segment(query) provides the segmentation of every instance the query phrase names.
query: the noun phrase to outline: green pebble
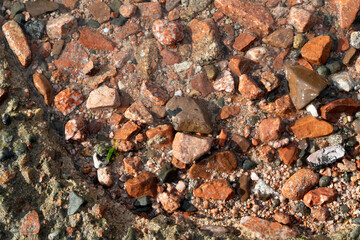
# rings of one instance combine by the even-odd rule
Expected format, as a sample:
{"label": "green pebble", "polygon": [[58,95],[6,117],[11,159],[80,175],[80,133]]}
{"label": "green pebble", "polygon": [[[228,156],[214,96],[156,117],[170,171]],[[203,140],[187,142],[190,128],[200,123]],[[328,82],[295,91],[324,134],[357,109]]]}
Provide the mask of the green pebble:
{"label": "green pebble", "polygon": [[328,76],[330,72],[328,68],[324,66],[319,66],[317,69],[318,74],[324,77],[327,77]]}
{"label": "green pebble", "polygon": [[331,177],[329,176],[322,176],[319,181],[319,186],[322,187],[326,187],[330,185],[331,183]]}
{"label": "green pebble", "polygon": [[254,168],[258,165],[250,160],[245,160],[242,167],[244,171],[246,171],[254,169]]}
{"label": "green pebble", "polygon": [[18,23],[21,24],[25,22],[25,16],[22,14],[17,14],[14,18],[13,20]]}
{"label": "green pebble", "polygon": [[341,67],[341,63],[338,61],[333,62],[328,64],[326,64],[326,67],[330,70],[331,74],[333,74],[340,71],[342,66]]}
{"label": "green pebble", "polygon": [[90,19],[87,24],[88,27],[94,29],[96,29],[100,27],[100,23],[95,20],[91,19]]}

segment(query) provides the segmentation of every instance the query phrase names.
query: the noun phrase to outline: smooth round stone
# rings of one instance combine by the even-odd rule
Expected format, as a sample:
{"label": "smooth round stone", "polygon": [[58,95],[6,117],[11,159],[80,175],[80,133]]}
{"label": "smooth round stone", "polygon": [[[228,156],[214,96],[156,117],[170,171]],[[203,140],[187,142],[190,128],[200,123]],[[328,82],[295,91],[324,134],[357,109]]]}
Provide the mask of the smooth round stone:
{"label": "smooth round stone", "polygon": [[243,163],[243,166],[242,167],[244,171],[248,171],[254,169],[257,165],[257,164],[249,160],[245,160]]}
{"label": "smooth round stone", "polygon": [[330,185],[331,183],[331,177],[329,176],[322,176],[319,181],[319,186],[322,187],[326,187]]}
{"label": "smooth round stone", "polygon": [[9,114],[5,113],[2,117],[2,123],[5,125],[10,125],[11,123],[11,118]]}
{"label": "smooth round stone", "polygon": [[87,27],[94,29],[96,29],[100,27],[100,23],[95,20],[91,19],[90,19],[86,25],[87,25]]}
{"label": "smooth round stone", "polygon": [[300,213],[305,216],[305,215],[309,215],[311,213],[311,209],[306,206],[303,202],[301,202],[295,205],[295,212],[296,212]]}
{"label": "smooth round stone", "polygon": [[330,71],[327,67],[323,66],[319,66],[317,69],[318,74],[324,77],[327,77],[330,73]]}

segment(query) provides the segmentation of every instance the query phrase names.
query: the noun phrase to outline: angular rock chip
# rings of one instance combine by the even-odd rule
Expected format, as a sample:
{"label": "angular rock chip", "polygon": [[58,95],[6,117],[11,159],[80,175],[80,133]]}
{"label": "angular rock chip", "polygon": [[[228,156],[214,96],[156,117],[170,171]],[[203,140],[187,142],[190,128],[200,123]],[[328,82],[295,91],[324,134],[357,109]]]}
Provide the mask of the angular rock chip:
{"label": "angular rock chip", "polygon": [[163,45],[169,46],[174,45],[178,42],[180,42],[184,37],[183,29],[182,29],[181,25],[176,22],[174,22],[162,19],[161,20],[159,19],[160,20],[156,20],[153,22],[152,31],[153,33],[155,38]]}
{"label": "angular rock chip", "polygon": [[218,31],[217,27],[215,23],[212,19],[208,19],[201,21],[195,19],[190,22],[191,35],[192,39],[192,52],[193,58],[195,62],[201,65],[208,64],[218,59],[222,54],[222,50],[220,44],[218,40]]}
{"label": "angular rock chip", "polygon": [[152,74],[155,70],[159,60],[159,51],[156,42],[156,40],[152,39],[148,39],[150,40],[146,40],[138,47],[137,48],[135,56],[137,63],[137,70],[140,75],[145,79],[149,79]]}
{"label": "angular rock chip", "polygon": [[91,92],[90,93],[88,98],[86,104],[87,109],[95,110],[96,109],[115,108],[120,106],[120,97],[116,89],[110,88],[104,85],[96,89]]}
{"label": "angular rock chip", "polygon": [[295,124],[290,127],[291,131],[295,134],[296,137],[300,139],[309,138],[314,138],[328,135],[332,133],[333,131],[333,126],[329,123],[325,121],[316,119],[315,117],[311,116],[307,116],[305,117],[300,119],[295,122]]}
{"label": "angular rock chip", "polygon": [[83,97],[81,94],[74,90],[69,89],[65,89],[56,95],[54,100],[55,104],[55,105],[63,115],[67,115],[73,111],[79,105],[83,102]]}
{"label": "angular rock chip", "polygon": [[125,182],[125,187],[127,192],[131,197],[138,198],[145,196],[154,197],[156,197],[157,193],[157,188],[156,190],[157,184],[157,179],[155,175],[153,173],[149,172],[144,172],[133,178]]}
{"label": "angular rock chip", "polygon": [[137,122],[150,125],[154,122],[154,118],[153,117],[146,107],[139,101],[135,102],[125,111],[124,116],[129,119]]}
{"label": "angular rock chip", "polygon": [[84,141],[86,138],[86,124],[84,120],[80,117],[76,118],[75,118],[68,121],[65,126],[65,140]]}
{"label": "angular rock chip", "polygon": [[348,115],[353,115],[360,110],[360,102],[350,98],[342,98],[344,99],[339,99],[331,102],[325,105],[320,108],[321,113],[321,117],[324,119],[334,123],[338,121],[341,115],[341,113],[345,113]]}
{"label": "angular rock chip", "polygon": [[166,105],[166,111],[169,116],[176,131],[183,131],[200,133],[209,134],[213,131],[212,125],[209,117],[205,109],[193,99],[189,97],[172,97]]}
{"label": "angular rock chip", "polygon": [[328,166],[334,163],[339,159],[340,159],[345,156],[345,150],[342,146],[338,145],[336,146],[331,146],[323,148],[313,153],[309,156],[308,155],[307,161],[309,165],[316,168],[320,168]]}
{"label": "angular rock chip", "polygon": [[2,26],[2,30],[9,45],[14,54],[16,55],[21,65],[25,67],[29,65],[31,61],[31,51],[29,46],[26,40],[26,38],[20,26],[14,21],[12,20],[7,22]]}
{"label": "angular rock chip", "polygon": [[275,31],[268,36],[264,38],[263,37],[263,42],[270,45],[271,46],[285,48],[289,48],[293,43],[293,31],[290,29],[287,28],[283,29],[279,29]]}
{"label": "angular rock chip", "polygon": [[195,197],[218,200],[227,200],[232,198],[235,196],[235,192],[227,181],[223,179],[224,180],[216,180],[206,183],[204,183],[199,187],[193,190],[193,193]]}
{"label": "angular rock chip", "polygon": [[338,8],[338,18],[340,23],[340,27],[343,28],[349,28],[352,24],[353,23],[360,8],[360,1],[358,0],[336,0],[335,2]]}
{"label": "angular rock chip", "polygon": [[244,173],[239,179],[239,193],[241,196],[240,200],[243,201],[245,201],[249,199],[250,195],[250,186],[251,180],[249,175],[245,175]]}
{"label": "angular rock chip", "polygon": [[335,189],[323,187],[319,188],[312,190],[305,194],[303,201],[304,202],[306,206],[311,207],[325,204],[336,200],[338,195],[338,193]]}
{"label": "angular rock chip", "polygon": [[36,17],[44,13],[51,12],[52,12],[58,9],[59,8],[59,4],[54,2],[52,2],[45,0],[38,0],[34,2],[29,1],[25,3],[26,9],[26,11],[28,11],[32,17]]}
{"label": "angular rock chip", "polygon": [[153,82],[148,80],[145,81],[144,80],[140,88],[140,92],[142,96],[143,97],[153,103],[161,106],[165,105],[169,98],[169,97],[168,93],[164,89],[157,85]]}
{"label": "angular rock chip", "polygon": [[33,210],[29,212],[25,215],[25,216],[21,221],[20,234],[23,235],[29,235],[38,234],[40,231],[40,226],[39,217],[38,213],[34,210]]}
{"label": "angular rock chip", "polygon": [[236,21],[250,31],[256,33],[257,35],[264,36],[268,35],[271,30],[275,25],[273,18],[269,11],[263,6],[250,1],[242,0],[215,0],[215,6],[222,12],[229,17]]}
{"label": "angular rock chip", "polygon": [[85,202],[84,199],[77,194],[73,191],[71,191],[69,197],[69,205],[67,211],[67,215],[70,216],[76,213],[79,209],[81,205]]}
{"label": "angular rock chip", "polygon": [[287,165],[290,166],[297,160],[299,155],[299,151],[297,147],[293,146],[289,146],[282,148],[278,150],[279,155],[280,159]]}
{"label": "angular rock chip", "polygon": [[73,16],[68,13],[55,18],[49,20],[46,26],[47,35],[48,35],[50,39],[59,39],[64,38],[75,30],[77,26],[77,21],[74,16]]}
{"label": "angular rock chip", "polygon": [[280,138],[282,134],[284,127],[283,129],[283,124],[281,118],[279,117],[275,117],[277,118],[271,118],[265,119],[261,122],[259,126],[259,130],[261,141],[265,143],[268,142],[276,140]]}
{"label": "angular rock chip", "polygon": [[332,39],[328,36],[319,36],[310,40],[303,46],[301,50],[301,54],[306,60],[315,65],[323,65],[327,61],[330,56],[330,54],[333,43]]}
{"label": "angular rock chip", "polygon": [[298,236],[297,232],[289,227],[281,224],[277,222],[273,222],[256,217],[246,216],[247,217],[242,217],[240,221],[240,225],[245,232],[247,236],[253,239],[272,239],[281,240],[292,239]]}
{"label": "angular rock chip", "polygon": [[292,7],[290,10],[288,19],[288,23],[295,27],[295,29],[299,32],[305,32],[307,31],[314,26],[316,22],[316,18],[315,15],[308,11],[304,9],[300,8]]}
{"label": "angular rock chip", "polygon": [[315,71],[310,70],[302,66],[292,66],[286,63],[285,68],[286,78],[287,78],[290,90],[290,95],[291,99],[295,106],[298,110],[303,108],[318,96],[322,90],[326,88],[329,82],[325,78],[321,76]]}
{"label": "angular rock chip", "polygon": [[319,178],[318,174],[309,169],[301,169],[295,173],[287,180],[282,188],[282,195],[286,198],[293,200],[299,200],[312,188],[318,184]]}
{"label": "angular rock chip", "polygon": [[100,24],[105,22],[109,20],[110,18],[110,8],[106,3],[98,1],[95,1],[89,5],[88,8],[88,9],[93,16],[94,16],[95,20],[99,22]]}
{"label": "angular rock chip", "polygon": [[115,47],[114,43],[104,37],[102,34],[95,31],[89,28],[85,27],[84,27],[81,32],[80,34],[79,43],[88,49],[101,50],[111,51],[115,49]]}
{"label": "angular rock chip", "polygon": [[248,75],[244,74],[242,74],[239,78],[239,84],[238,89],[242,96],[247,99],[250,100],[254,100],[260,98],[264,95],[264,91],[260,88],[257,85]]}
{"label": "angular rock chip", "polygon": [[177,132],[175,136],[172,147],[173,149],[173,156],[180,161],[186,164],[190,163],[198,159],[206,153],[211,149],[212,142],[212,138],[210,137],[204,137]]}

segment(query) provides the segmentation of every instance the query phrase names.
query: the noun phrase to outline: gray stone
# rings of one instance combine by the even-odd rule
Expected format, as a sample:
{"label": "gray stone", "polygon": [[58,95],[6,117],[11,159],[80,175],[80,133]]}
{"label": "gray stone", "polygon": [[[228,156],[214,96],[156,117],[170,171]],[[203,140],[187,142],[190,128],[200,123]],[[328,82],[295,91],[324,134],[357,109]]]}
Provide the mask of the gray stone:
{"label": "gray stone", "polygon": [[336,73],[340,71],[342,66],[340,62],[338,61],[337,61],[330,63],[326,64],[326,67],[330,70],[331,74],[332,74]]}
{"label": "gray stone", "polygon": [[313,153],[309,156],[308,156],[307,161],[311,167],[319,167],[321,168],[332,164],[336,162],[337,160],[342,158],[345,154],[345,150],[342,146],[338,145],[336,146],[331,146],[324,148],[321,149]]}
{"label": "gray stone", "polygon": [[350,234],[350,238],[353,239],[358,239],[358,238],[360,234],[360,227],[359,226],[355,228]]}
{"label": "gray stone", "polygon": [[24,25],[25,29],[25,32],[30,35],[33,39],[41,39],[43,36],[45,29],[45,24],[43,21],[37,20],[33,20],[35,21],[29,21]]}
{"label": "gray stone", "polygon": [[360,49],[360,31],[355,31],[351,33],[350,38],[350,45],[355,48],[358,49]]}
{"label": "gray stone", "polygon": [[34,2],[30,2],[30,1],[25,3],[26,5],[26,9],[30,14],[33,17],[35,17],[45,13],[54,11],[58,9],[59,8],[59,4],[54,2],[52,2],[45,0],[38,0]]}
{"label": "gray stone", "polygon": [[158,175],[158,178],[164,183],[170,182],[174,181],[177,176],[177,168],[176,168],[170,163],[166,163],[161,169]]}
{"label": "gray stone", "polygon": [[11,10],[11,15],[14,17],[17,13],[21,13],[21,12],[25,11],[25,5],[23,3],[19,2],[15,2],[12,6],[10,12]]}
{"label": "gray stone", "polygon": [[208,5],[213,1],[211,0],[189,0],[189,3],[188,8],[190,11],[195,13],[198,12],[205,10]]}
{"label": "gray stone", "polygon": [[121,0],[112,0],[110,5],[110,9],[114,12],[118,12],[121,5],[123,4]]}
{"label": "gray stone", "polygon": [[68,215],[70,216],[76,213],[84,202],[84,199],[78,195],[73,191],[70,193],[69,200],[69,204],[67,212]]}
{"label": "gray stone", "polygon": [[341,90],[348,92],[352,90],[355,86],[355,82],[354,81],[348,72],[339,72],[341,73],[334,74],[329,77],[335,86]]}
{"label": "gray stone", "polygon": [[331,177],[329,176],[322,176],[319,180],[319,186],[322,187],[326,187],[330,185],[331,183]]}
{"label": "gray stone", "polygon": [[251,176],[251,181],[252,179],[255,183],[255,185],[252,190],[255,194],[263,196],[273,196],[277,197],[280,195],[276,191],[267,184],[266,184],[264,180],[260,179],[258,175],[256,173],[252,172],[250,176]]}
{"label": "gray stone", "polygon": [[171,120],[175,130],[180,131],[192,132],[208,134],[212,133],[213,129],[210,119],[205,109],[193,99],[189,97],[174,97],[170,99],[166,105],[166,111],[168,115]]}
{"label": "gray stone", "polygon": [[325,66],[319,66],[317,69],[318,74],[321,76],[326,77],[330,74],[329,69]]}
{"label": "gray stone", "polygon": [[170,11],[174,9],[178,4],[178,3],[182,1],[180,0],[167,0],[165,4],[165,7],[166,11]]}

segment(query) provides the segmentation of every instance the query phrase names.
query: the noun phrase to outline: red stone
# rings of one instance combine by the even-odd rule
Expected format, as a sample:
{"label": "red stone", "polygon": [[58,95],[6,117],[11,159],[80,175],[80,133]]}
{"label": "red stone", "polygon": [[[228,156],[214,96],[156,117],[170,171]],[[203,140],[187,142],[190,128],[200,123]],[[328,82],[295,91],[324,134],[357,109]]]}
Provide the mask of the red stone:
{"label": "red stone", "polygon": [[283,129],[283,125],[282,121],[280,117],[274,117],[276,118],[271,118],[265,119],[260,123],[259,128],[260,137],[261,141],[265,143],[279,139],[282,135]]}
{"label": "red stone", "polygon": [[344,113],[348,115],[353,115],[360,110],[360,102],[350,98],[342,98],[344,99],[339,99],[331,102],[325,105],[320,108],[321,113],[321,117],[324,119],[334,123],[338,121],[341,115],[341,113]]}
{"label": "red stone", "polygon": [[154,35],[155,38],[163,45],[171,46],[182,40],[184,37],[183,29],[182,29],[181,25],[176,22],[165,20],[161,19],[163,20],[156,20],[153,22],[152,31]]}
{"label": "red stone", "polygon": [[254,100],[260,98],[264,95],[264,93],[257,85],[248,75],[244,74],[242,74],[239,79],[239,84],[238,89],[242,96],[245,98],[249,100]]}
{"label": "red stone", "polygon": [[38,213],[35,210],[31,210],[33,211],[28,212],[22,220],[21,222],[20,233],[22,235],[28,235],[39,234],[40,230],[40,226],[39,217]]}
{"label": "red stone", "polygon": [[218,200],[227,200],[232,198],[236,195],[235,194],[234,190],[231,188],[229,183],[225,180],[213,180],[213,181],[206,183],[204,183],[199,187],[193,190],[193,193],[195,197]]}
{"label": "red stone", "polygon": [[215,6],[220,10],[226,15],[236,21],[250,31],[255,33],[261,36],[267,36],[275,24],[271,14],[264,6],[255,3],[251,1],[239,0],[215,0]]}
{"label": "red stone", "polygon": [[360,8],[360,0],[337,0],[333,1],[335,2],[338,8],[338,18],[340,23],[340,27],[343,28],[348,28],[351,26],[355,19]]}
{"label": "red stone", "polygon": [[83,102],[83,98],[81,94],[74,90],[67,89],[60,92],[60,93],[55,96],[55,101],[54,99],[55,105],[59,111],[63,113],[63,115],[67,115],[71,113],[75,108]]}
{"label": "red stone", "polygon": [[79,73],[85,66],[89,61],[88,59],[88,55],[86,52],[79,43],[78,43],[74,41],[69,43],[68,43],[59,58],[60,59],[54,60],[54,64],[56,65],[57,69],[60,69],[61,71],[68,70],[70,73],[75,75]]}
{"label": "red stone", "polygon": [[140,88],[140,93],[142,97],[154,104],[162,106],[165,105],[169,98],[168,92],[164,90],[164,89],[157,85],[152,81],[148,80],[144,80]]}
{"label": "red stone", "polygon": [[244,57],[240,56],[236,56],[232,58],[231,58],[229,62],[229,66],[230,70],[238,76],[240,76],[248,72],[251,66],[251,61],[248,59]]}
{"label": "red stone", "polygon": [[332,133],[333,129],[332,125],[325,121],[316,119],[315,117],[311,116],[307,116],[305,117],[300,119],[295,122],[295,124],[290,127],[291,130],[297,138],[301,139],[308,138],[314,138],[328,135]]}
{"label": "red stone", "polygon": [[239,51],[244,51],[248,49],[252,43],[256,41],[257,37],[247,33],[240,33],[235,39],[235,41],[233,45],[233,48]]}
{"label": "red stone", "polygon": [[180,63],[182,59],[181,60],[181,56],[177,53],[173,51],[169,50],[165,48],[160,53],[162,57],[165,64],[168,65],[173,65],[177,63]]}
{"label": "red stone", "polygon": [[287,180],[282,188],[282,195],[286,198],[293,200],[299,200],[312,188],[316,185],[318,184],[319,178],[318,174],[314,173],[312,170],[308,169],[300,169]]}
{"label": "red stone", "polygon": [[129,121],[128,121],[119,129],[115,132],[114,140],[129,140],[131,136],[138,132],[141,128],[135,122]]}
{"label": "red stone", "polygon": [[287,165],[290,166],[297,160],[299,155],[299,151],[297,147],[293,146],[289,146],[282,148],[278,150],[279,155],[280,159]]}
{"label": "red stone", "polygon": [[337,191],[336,190],[331,188],[322,187],[320,188],[319,188],[312,190],[305,194],[303,201],[304,202],[306,206],[311,207],[318,205],[322,205],[326,203],[329,203],[336,200],[338,195]]}
{"label": "red stone", "polygon": [[172,126],[171,125],[163,124],[165,125],[160,125],[154,128],[150,129],[146,131],[146,137],[147,135],[148,139],[152,139],[155,137],[159,136],[163,138],[163,140],[156,146],[160,148],[164,147],[169,148],[170,148],[173,140],[174,138],[174,130]]}
{"label": "red stone", "polygon": [[292,7],[290,10],[290,11],[288,19],[288,23],[294,26],[298,32],[304,32],[308,31],[311,27],[313,27],[316,21],[316,19],[314,15],[308,11],[304,9],[300,8]]}
{"label": "red stone", "polygon": [[110,18],[110,8],[106,3],[102,2],[99,0],[92,2],[88,7],[88,9],[93,16],[94,16],[95,20],[99,22],[99,23],[103,23],[109,20]]}
{"label": "red stone", "polygon": [[203,71],[199,73],[191,79],[191,87],[196,90],[200,92],[202,96],[206,97],[209,94],[214,91],[214,89],[212,85],[208,79],[207,75],[205,71]]}
{"label": "red stone", "polygon": [[315,65],[323,65],[327,60],[329,58],[333,42],[331,38],[328,36],[319,36],[312,39],[305,44],[301,50],[301,54],[306,60]]}
{"label": "red stone", "polygon": [[85,121],[81,118],[76,118],[68,121],[65,126],[65,138],[66,140],[83,141],[86,139],[86,125]]}
{"label": "red stone", "polygon": [[148,22],[152,23],[154,20],[159,19],[162,17],[162,11],[161,6],[159,3],[155,2],[142,2],[144,3],[140,3],[136,4],[139,10],[142,22]]}
{"label": "red stone", "polygon": [[156,197],[157,193],[157,188],[156,190],[157,184],[157,180],[156,176],[152,173],[148,172],[144,172],[142,173],[136,177],[129,180],[125,182],[125,186],[126,190],[130,197],[139,198],[143,196]]}
{"label": "red stone", "polygon": [[125,25],[120,27],[117,33],[115,33],[115,38],[119,39],[121,40],[126,38],[141,31],[141,26],[135,22],[129,21],[127,21]]}
{"label": "red stone", "polygon": [[79,40],[79,43],[83,46],[89,49],[110,51],[114,50],[114,43],[107,39],[101,34],[89,28],[85,27],[84,27],[81,32]]}
{"label": "red stone", "polygon": [[347,37],[343,37],[339,38],[336,52],[342,52],[348,50],[350,47],[349,41]]}

